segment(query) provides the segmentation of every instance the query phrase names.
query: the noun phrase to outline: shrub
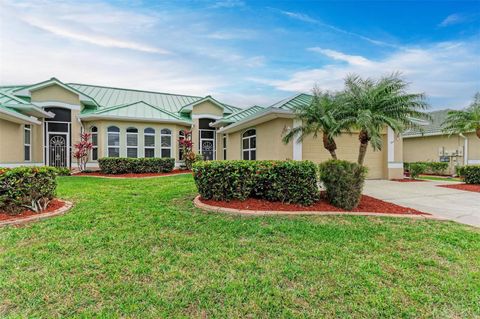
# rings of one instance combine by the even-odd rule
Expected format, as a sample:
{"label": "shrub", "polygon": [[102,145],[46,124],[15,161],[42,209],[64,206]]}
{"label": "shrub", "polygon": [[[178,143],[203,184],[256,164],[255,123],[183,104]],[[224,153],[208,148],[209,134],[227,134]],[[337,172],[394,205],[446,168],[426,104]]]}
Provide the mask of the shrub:
{"label": "shrub", "polygon": [[348,210],[351,210],[357,207],[360,201],[367,169],[359,164],[341,160],[329,160],[319,165],[320,180],[323,184],[326,190],[326,198],[334,206]]}
{"label": "shrub", "polygon": [[57,183],[56,184],[57,169],[52,167],[19,167],[11,169],[0,169],[0,209],[10,213],[17,213],[22,211],[26,208],[30,209],[35,212],[40,212],[46,209],[48,204],[55,194]]}
{"label": "shrub", "polygon": [[463,178],[466,184],[480,184],[480,165],[470,165],[468,166],[464,166],[463,171]]}
{"label": "shrub", "polygon": [[425,173],[427,167],[426,164],[418,162],[419,163],[411,163],[410,166],[409,173],[410,171],[410,176],[412,179],[416,179],[420,174]]}
{"label": "shrub", "polygon": [[456,176],[463,177],[464,175],[464,171],[466,166],[455,166],[455,172]]}
{"label": "shrub", "polygon": [[193,169],[195,182],[202,198],[224,201],[229,201],[235,199],[244,200],[250,197],[255,197],[272,201],[310,205],[318,198],[318,190],[316,178],[316,168],[313,163],[306,161],[238,161],[208,161],[195,163]]}
{"label": "shrub", "polygon": [[407,170],[411,171],[411,166],[417,164],[425,165],[424,166],[424,171],[420,173],[422,173],[440,175],[446,174],[446,172],[449,166],[449,162],[413,162],[411,163],[404,163],[404,169]]}
{"label": "shrub", "polygon": [[56,168],[57,172],[57,175],[60,176],[70,176],[71,174],[70,169],[65,167],[58,167]]}
{"label": "shrub", "polygon": [[109,174],[116,174],[139,173],[155,173],[168,172],[172,171],[175,165],[175,160],[172,158],[117,158],[108,157],[104,158],[100,158],[98,161],[102,173]]}

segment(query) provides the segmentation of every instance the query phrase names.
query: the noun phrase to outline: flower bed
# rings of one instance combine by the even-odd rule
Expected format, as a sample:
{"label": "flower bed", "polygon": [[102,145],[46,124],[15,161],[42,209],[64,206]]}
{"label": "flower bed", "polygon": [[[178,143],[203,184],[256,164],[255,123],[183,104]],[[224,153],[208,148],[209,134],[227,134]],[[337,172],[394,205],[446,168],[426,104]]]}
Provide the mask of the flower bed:
{"label": "flower bed", "polygon": [[480,194],[480,185],[476,184],[455,184],[453,185],[437,185],[437,186],[446,188],[450,188],[460,190],[474,192],[479,192]]}
{"label": "flower bed", "polygon": [[73,175],[76,176],[90,176],[98,177],[121,178],[134,178],[151,177],[155,177],[172,175],[190,173],[192,172],[188,170],[181,170],[177,169],[170,172],[162,173],[136,173],[114,174],[106,174],[99,171],[91,172],[83,172],[75,174]]}
{"label": "flower bed", "polygon": [[46,209],[40,213],[35,212],[27,209],[15,214],[8,213],[0,210],[0,226],[11,224],[17,224],[29,221],[41,219],[48,217],[54,216],[66,212],[72,205],[71,203],[58,199],[52,199],[49,203]]}
{"label": "flower bed", "polygon": [[232,200],[228,202],[224,201],[209,200],[201,198],[198,199],[203,203],[212,206],[242,210],[263,211],[282,211],[315,212],[364,212],[384,214],[424,215],[431,215],[411,208],[401,206],[383,201],[366,195],[362,195],[360,202],[357,208],[350,211],[335,207],[324,200],[323,199],[310,206],[303,206],[294,204],[290,204],[278,202],[271,202],[266,200],[251,198],[249,198],[244,201],[236,200]]}

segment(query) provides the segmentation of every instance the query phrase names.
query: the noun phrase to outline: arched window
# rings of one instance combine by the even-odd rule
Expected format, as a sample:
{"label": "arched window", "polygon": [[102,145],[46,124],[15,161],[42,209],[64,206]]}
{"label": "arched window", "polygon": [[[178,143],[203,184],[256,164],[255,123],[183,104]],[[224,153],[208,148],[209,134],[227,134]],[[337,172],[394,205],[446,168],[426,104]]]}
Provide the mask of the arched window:
{"label": "arched window", "polygon": [[108,157],[119,157],[120,155],[120,129],[115,126],[111,126],[107,128],[108,139],[107,137],[108,151]]}
{"label": "arched window", "polygon": [[181,143],[185,140],[185,132],[184,130],[180,130],[178,134],[179,134],[179,139],[178,137],[179,142],[178,149],[178,160],[183,160],[183,147]]}
{"label": "arched window", "polygon": [[144,131],[144,157],[149,158],[155,157],[155,130],[152,128],[145,128]]}
{"label": "arched window", "polygon": [[91,159],[95,161],[98,160],[98,128],[95,126],[91,126],[93,127],[90,127],[91,140],[92,146]]}
{"label": "arched window", "polygon": [[171,151],[172,145],[172,139],[171,130],[169,129],[163,129],[162,128],[160,137],[161,139],[161,156],[162,158],[166,158],[171,157],[172,153]]}
{"label": "arched window", "polygon": [[127,157],[132,158],[137,158],[138,156],[138,129],[133,127],[129,127],[126,131],[127,151]]}
{"label": "arched window", "polygon": [[254,129],[250,129],[243,133],[242,138],[242,147],[243,157],[241,157],[245,160],[256,160],[256,130]]}

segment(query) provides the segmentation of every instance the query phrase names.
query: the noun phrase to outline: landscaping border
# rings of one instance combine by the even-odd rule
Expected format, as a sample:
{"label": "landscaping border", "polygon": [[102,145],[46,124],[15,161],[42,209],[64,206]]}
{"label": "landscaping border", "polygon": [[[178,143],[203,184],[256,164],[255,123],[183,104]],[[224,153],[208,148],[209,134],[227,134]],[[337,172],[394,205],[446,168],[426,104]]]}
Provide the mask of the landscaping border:
{"label": "landscaping border", "polygon": [[[174,173],[159,173],[159,175],[153,176],[117,176],[104,176],[92,174],[80,174],[82,173],[73,174],[69,177],[91,177],[95,178],[114,179],[146,179],[155,178],[168,177],[180,175],[193,174],[191,173],[193,172],[189,171],[188,172]],[[140,174],[135,174],[138,175],[142,175]],[[118,175],[122,175],[124,174],[120,174]]]}
{"label": "landscaping border", "polygon": [[197,195],[193,201],[193,202],[196,207],[205,211],[247,216],[259,216],[292,215],[314,215],[327,216],[332,215],[343,216],[347,215],[356,216],[366,216],[389,217],[396,217],[417,219],[428,220],[426,219],[435,220],[448,220],[441,217],[430,215],[401,214],[366,212],[345,212],[323,211],[274,211],[252,210],[243,210],[209,205],[201,202],[200,195]]}
{"label": "landscaping border", "polygon": [[6,226],[9,225],[18,225],[27,223],[44,219],[64,214],[68,211],[73,207],[73,203],[69,201],[58,199],[56,200],[63,202],[64,204],[63,206],[54,211],[45,213],[41,213],[34,215],[29,216],[24,218],[1,221],[0,222],[0,227]]}

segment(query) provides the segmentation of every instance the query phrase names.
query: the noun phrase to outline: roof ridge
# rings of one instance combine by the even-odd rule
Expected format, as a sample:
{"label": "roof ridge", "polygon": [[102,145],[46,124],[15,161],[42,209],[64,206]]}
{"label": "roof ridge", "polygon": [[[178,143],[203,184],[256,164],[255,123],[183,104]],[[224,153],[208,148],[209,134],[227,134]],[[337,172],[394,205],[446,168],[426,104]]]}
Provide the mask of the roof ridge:
{"label": "roof ridge", "polygon": [[225,119],[227,119],[242,113],[250,110],[254,108],[259,108],[264,109],[264,107],[257,105],[252,105],[254,106],[246,107],[248,108],[238,110],[238,111],[231,114],[224,118]]}
{"label": "roof ridge", "polygon": [[71,82],[73,83],[67,83],[65,84],[72,85],[77,85],[95,87],[110,89],[122,90],[139,92],[148,93],[162,94],[167,95],[178,96],[189,97],[198,98],[202,98],[204,97],[198,96],[181,94],[169,93],[147,90],[135,89],[127,88],[115,87],[102,85],[98,85],[81,83],[77,83]]}
{"label": "roof ridge", "polygon": [[155,109],[168,115],[170,115],[178,119],[182,119],[179,116],[166,110],[157,107],[143,100],[138,100],[138,101],[127,103],[117,105],[109,107],[103,108],[93,113],[98,114],[100,114],[113,110],[121,108],[130,106],[136,104],[142,103],[147,105]]}

